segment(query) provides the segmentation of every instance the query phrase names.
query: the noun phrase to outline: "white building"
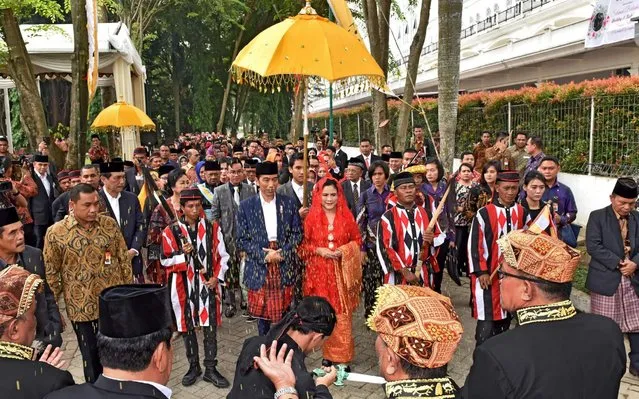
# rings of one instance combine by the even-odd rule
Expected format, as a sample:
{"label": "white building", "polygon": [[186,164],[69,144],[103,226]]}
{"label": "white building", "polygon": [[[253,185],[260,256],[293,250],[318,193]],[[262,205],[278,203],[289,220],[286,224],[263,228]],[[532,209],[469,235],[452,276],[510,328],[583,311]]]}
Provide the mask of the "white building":
{"label": "white building", "polygon": [[[639,48],[632,39],[625,39],[616,43],[594,48],[586,48],[585,42],[594,8],[608,7],[609,0],[492,0],[465,0],[463,12],[460,71],[460,91],[470,92],[479,90],[516,88],[544,81],[563,83],[618,75],[639,74]],[[391,17],[390,51],[400,66],[396,71],[389,73],[389,85],[397,95],[401,95],[404,83],[405,63],[409,53],[409,47],[418,24],[418,14],[408,6],[408,0],[399,0],[405,19]],[[430,19],[416,83],[417,91],[421,93],[437,93],[437,51],[438,29],[437,0],[432,0]],[[334,101],[334,108],[346,107],[369,101],[370,96],[368,91],[352,87],[345,89],[336,89],[337,97]],[[324,98],[313,102],[312,112],[328,111],[328,99]],[[631,10],[625,7],[626,26],[636,8]],[[633,3],[633,7],[639,7],[639,1],[633,0],[625,4]]]}

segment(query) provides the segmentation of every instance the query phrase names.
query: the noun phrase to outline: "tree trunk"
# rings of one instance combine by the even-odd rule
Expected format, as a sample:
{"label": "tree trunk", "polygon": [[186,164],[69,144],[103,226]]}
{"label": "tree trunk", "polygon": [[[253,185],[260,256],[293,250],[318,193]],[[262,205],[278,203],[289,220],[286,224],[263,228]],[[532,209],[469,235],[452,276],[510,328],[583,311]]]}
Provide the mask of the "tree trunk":
{"label": "tree trunk", "polygon": [[303,136],[303,113],[304,109],[303,104],[305,88],[305,80],[300,80],[298,91],[292,96],[294,97],[293,104],[293,114],[291,120],[291,124],[289,136],[289,140],[294,143],[297,143],[297,138]]}
{"label": "tree trunk", "polygon": [[[372,55],[382,70],[386,79],[388,75],[389,45],[389,25],[391,0],[365,0],[363,3],[363,13],[366,20],[368,37]],[[385,94],[375,90],[371,90],[372,98],[372,110],[373,126],[375,134],[375,145],[379,151],[383,142],[390,142],[390,136],[389,123],[380,128],[380,123],[388,119],[388,108]]]}
{"label": "tree trunk", "polygon": [[[7,46],[8,54],[6,61],[9,74],[14,82],[19,95],[20,107],[20,115],[23,129],[31,149],[37,149],[38,140],[49,135],[44,108],[40,97],[35,75],[16,17],[11,8],[3,8],[2,13],[2,32],[4,40]],[[53,145],[49,149],[55,152],[57,147]]]}
{"label": "tree trunk", "polygon": [[403,98],[408,104],[401,104],[397,124],[397,135],[395,141],[395,148],[400,151],[404,149],[407,143],[408,130],[411,111],[412,109],[410,105],[416,89],[416,80],[418,72],[421,53],[424,43],[430,15],[431,0],[422,0],[421,8],[418,27],[411,44],[408,61],[406,69],[406,77],[404,87]]}
{"label": "tree trunk", "polygon": [[87,147],[86,133],[88,128],[88,109],[89,105],[88,90],[88,62],[89,56],[87,26],[86,0],[76,0],[71,3],[71,13],[73,25],[74,37],[74,52],[72,56],[72,65],[71,112],[69,138],[68,142],[69,146],[67,157],[66,167],[70,169],[77,168],[84,164]]}
{"label": "tree trunk", "polygon": [[463,4],[463,0],[450,0],[446,1],[439,1],[439,39],[438,62],[438,113],[440,144],[440,158],[446,170],[452,171],[455,145],[455,137],[457,121],[460,65],[460,41]]}
{"label": "tree trunk", "polygon": [[[227,107],[229,95],[230,95],[232,79],[232,73],[233,72],[229,71],[226,85],[223,97],[221,106],[219,119],[216,128],[217,132],[222,132],[224,128],[224,123]],[[231,62],[233,62],[238,54],[240,45],[244,34],[245,29],[241,29],[235,41],[233,53],[231,58]],[[244,18],[242,26],[245,28],[248,23],[252,12],[247,12]]]}

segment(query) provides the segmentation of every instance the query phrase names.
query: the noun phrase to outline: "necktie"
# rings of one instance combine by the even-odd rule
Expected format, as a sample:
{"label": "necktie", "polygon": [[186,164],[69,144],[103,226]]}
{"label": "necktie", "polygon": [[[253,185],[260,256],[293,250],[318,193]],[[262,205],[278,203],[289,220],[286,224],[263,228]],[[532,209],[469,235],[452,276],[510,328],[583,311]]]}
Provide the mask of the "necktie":
{"label": "necktie", "polygon": [[234,189],[234,201],[238,207],[240,203],[239,188],[239,187],[235,186]]}
{"label": "necktie", "polygon": [[366,167],[367,169],[371,166],[370,165],[369,157],[366,157],[365,160]]}
{"label": "necktie", "polygon": [[355,204],[357,205],[359,200],[359,192],[358,185],[359,184],[355,183],[353,185],[353,195]]}
{"label": "necktie", "polygon": [[626,217],[619,217],[619,222],[622,240],[624,247],[624,251],[626,259],[627,258],[631,248],[630,249],[630,244],[628,238],[628,218]]}

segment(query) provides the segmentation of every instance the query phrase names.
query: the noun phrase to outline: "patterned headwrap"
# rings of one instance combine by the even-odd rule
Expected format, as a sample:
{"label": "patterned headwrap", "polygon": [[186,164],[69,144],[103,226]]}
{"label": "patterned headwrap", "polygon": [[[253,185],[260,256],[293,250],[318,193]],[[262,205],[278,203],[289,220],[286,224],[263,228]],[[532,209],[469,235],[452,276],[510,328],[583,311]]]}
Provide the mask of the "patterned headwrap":
{"label": "patterned headwrap", "polygon": [[21,316],[26,312],[35,300],[35,294],[41,286],[44,281],[36,274],[32,274],[26,270],[16,265],[11,265],[0,272],[0,324]]}
{"label": "patterned headwrap", "polygon": [[559,283],[564,283],[572,281],[573,276],[579,264],[581,254],[577,251],[558,239],[544,234],[536,234],[527,230],[516,230],[509,233],[497,241],[500,250],[509,266],[531,275],[550,282]]}
{"label": "patterned headwrap", "polygon": [[437,368],[445,365],[451,360],[463,333],[463,328],[458,316],[449,298],[437,293],[429,288],[405,285],[384,285],[377,290],[377,301],[374,309],[367,321],[368,326],[379,334],[382,339],[392,351],[413,365],[424,368]]}

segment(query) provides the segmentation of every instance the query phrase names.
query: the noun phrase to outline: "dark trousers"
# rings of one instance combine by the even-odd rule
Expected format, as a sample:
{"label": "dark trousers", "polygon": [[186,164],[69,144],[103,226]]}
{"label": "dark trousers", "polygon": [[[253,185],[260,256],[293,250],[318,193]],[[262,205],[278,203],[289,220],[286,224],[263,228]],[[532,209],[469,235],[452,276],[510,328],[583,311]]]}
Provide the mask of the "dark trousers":
{"label": "dark trousers", "polygon": [[440,271],[433,274],[433,290],[441,294],[441,288],[443,277],[443,273],[446,267],[446,258],[448,254],[449,250],[449,240],[445,240],[443,244],[438,248],[438,252],[436,256]]}
{"label": "dark trousers", "polygon": [[24,232],[25,244],[34,247],[36,247],[36,239],[34,231],[34,223],[30,223],[28,224],[23,225]]}
{"label": "dark trousers", "polygon": [[376,289],[381,286],[383,281],[382,270],[375,248],[369,248],[367,251],[367,260],[363,267],[363,286],[364,296],[365,316],[368,317],[372,312],[376,299]]}
{"label": "dark trousers", "polygon": [[[217,363],[217,339],[216,335],[217,331],[217,310],[216,301],[214,296],[214,292],[210,291],[211,299],[209,302],[210,326],[206,327],[202,327],[203,334],[204,356],[204,364],[205,368],[209,368],[216,367]],[[184,343],[186,352],[186,356],[190,365],[199,365],[199,347],[197,337],[195,330],[192,326],[189,326],[188,331],[183,336]]]}
{"label": "dark trousers", "polygon": [[510,328],[511,318],[509,315],[506,319],[493,321],[494,320],[478,320],[477,323],[475,335],[476,342],[476,346],[478,346],[485,342],[488,339],[492,337],[500,334],[506,331]]}
{"label": "dark trousers", "polygon": [[86,322],[71,322],[76,335],[79,347],[83,360],[85,381],[88,383],[94,383],[102,372],[102,366],[99,359],[96,336],[98,329],[98,319]]}
{"label": "dark trousers", "polygon": [[33,231],[35,238],[35,247],[42,250],[44,246],[44,242],[47,228],[50,227],[47,225],[34,225],[34,231]]}
{"label": "dark trousers", "polygon": [[457,260],[457,265],[459,276],[465,275],[469,275],[468,264],[468,254],[467,249],[469,234],[469,226],[456,226],[456,238]]}
{"label": "dark trousers", "polygon": [[630,345],[630,350],[629,354],[630,366],[639,371],[639,333],[627,333]]}
{"label": "dark trousers", "polygon": [[259,336],[264,336],[268,333],[270,329],[271,323],[269,320],[263,319],[258,319],[257,323]]}

